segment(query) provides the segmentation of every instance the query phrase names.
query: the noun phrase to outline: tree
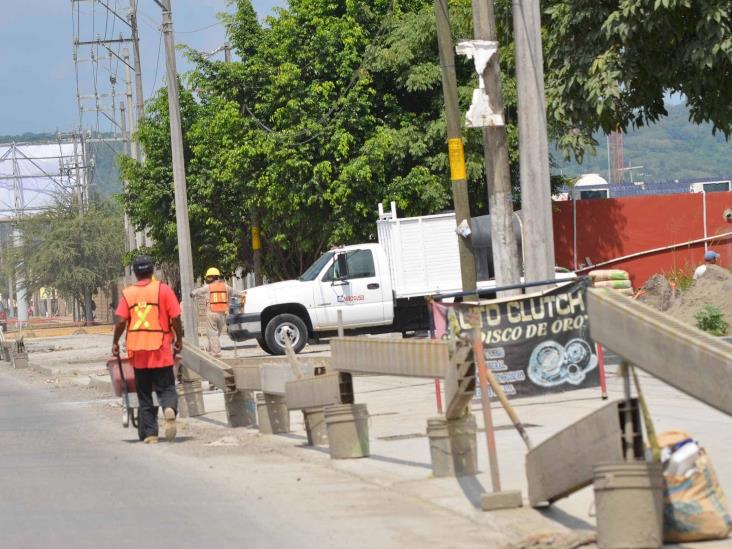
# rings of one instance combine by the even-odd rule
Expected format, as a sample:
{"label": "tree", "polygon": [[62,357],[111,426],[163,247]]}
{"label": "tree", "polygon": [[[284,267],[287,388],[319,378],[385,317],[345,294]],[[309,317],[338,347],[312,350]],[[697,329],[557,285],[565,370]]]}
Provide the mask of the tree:
{"label": "tree", "polygon": [[549,116],[560,125],[559,144],[568,154],[573,151],[581,158],[583,147],[595,145],[590,135],[600,128],[606,133],[619,129],[623,131],[652,123],[667,115],[663,99],[670,93],[683,94],[689,107],[691,121],[695,123],[710,122],[728,138],[732,133],[732,4],[728,0],[551,0],[546,10],[544,42]]}
{"label": "tree", "polygon": [[124,252],[124,230],[121,212],[113,203],[100,203],[89,207],[81,216],[77,209],[65,204],[57,204],[53,210],[24,218],[19,222],[19,229],[22,236],[19,247],[14,250],[17,271],[23,279],[26,292],[31,294],[43,287],[57,289],[62,295],[82,300],[87,324],[92,321],[91,295],[107,286],[123,274],[122,263]]}
{"label": "tree", "polygon": [[[238,267],[251,268],[249,233],[253,212],[258,217],[263,239],[264,267],[270,279],[293,278],[329,246],[374,239],[377,202],[395,200],[402,215],[431,214],[450,207],[450,188],[433,7],[431,0],[292,0],[261,26],[249,0],[236,0],[234,13],[224,18],[231,42],[242,61],[226,63],[187,51],[197,67],[185,78],[181,99],[195,272],[216,264],[229,274]],[[688,95],[694,120],[710,119],[724,133],[730,130],[729,15],[719,10],[730,1],[650,0],[548,0],[544,19],[549,137],[580,160],[586,148],[594,146],[592,132],[644,124],[664,115],[663,93],[678,91]],[[139,139],[147,154],[143,165],[126,158],[121,165],[129,186],[123,200],[133,223],[153,233],[158,259],[175,261],[176,252],[166,95],[160,93],[147,106],[148,116],[139,129]],[[502,78],[511,164],[517,182],[518,153],[516,127],[517,108],[510,0],[495,1],[503,73]],[[470,194],[474,215],[487,211],[480,131],[464,132]],[[454,38],[471,37],[471,0],[449,1]],[[476,79],[471,61],[456,59],[462,112],[467,110]]]}
{"label": "tree", "polygon": [[[234,15],[227,19],[232,42],[242,63],[213,62],[189,51],[198,68],[186,80],[197,95],[181,90],[191,224],[196,272],[216,263],[229,272],[249,262],[248,232],[252,210],[258,213],[264,239],[265,267],[271,279],[296,276],[329,246],[374,238],[377,203],[395,199],[402,215],[434,213],[449,206],[450,201],[445,134],[432,6],[428,1],[365,0],[333,4],[318,0],[292,0],[290,7],[268,21],[268,27],[259,27],[247,0],[241,0]],[[123,201],[135,224],[148,227],[157,242],[156,255],[173,257],[175,252],[166,104],[162,94],[148,105],[148,115],[138,134],[147,155],[144,165],[125,159],[121,165],[129,185]],[[469,136],[468,156],[474,197],[479,206],[485,205],[479,132]],[[470,35],[469,0],[455,2],[455,23],[459,33]],[[465,109],[475,80],[472,65],[460,60]],[[409,79],[402,77],[412,55],[424,62]],[[414,46],[420,51],[404,51]]]}

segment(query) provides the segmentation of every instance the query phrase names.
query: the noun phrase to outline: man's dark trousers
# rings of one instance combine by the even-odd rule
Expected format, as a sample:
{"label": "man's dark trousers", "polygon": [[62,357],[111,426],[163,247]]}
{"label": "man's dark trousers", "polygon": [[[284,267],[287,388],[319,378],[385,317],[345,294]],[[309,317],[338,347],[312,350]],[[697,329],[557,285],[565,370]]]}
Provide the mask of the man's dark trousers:
{"label": "man's dark trousers", "polygon": [[152,391],[155,390],[159,403],[164,409],[170,407],[177,411],[178,398],[176,390],[173,366],[166,367],[135,369],[135,379],[139,405],[140,434],[143,439],[150,436],[158,436],[158,407],[153,405]]}

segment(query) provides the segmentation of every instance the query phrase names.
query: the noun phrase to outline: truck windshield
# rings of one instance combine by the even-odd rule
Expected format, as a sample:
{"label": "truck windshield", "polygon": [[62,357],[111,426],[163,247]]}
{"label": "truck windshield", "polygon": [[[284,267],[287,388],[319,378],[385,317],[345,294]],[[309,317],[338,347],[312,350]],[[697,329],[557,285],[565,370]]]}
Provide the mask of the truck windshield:
{"label": "truck windshield", "polygon": [[335,253],[331,251],[323,255],[318,259],[300,276],[298,280],[303,281],[310,281],[314,280],[328,262],[330,261],[334,254]]}

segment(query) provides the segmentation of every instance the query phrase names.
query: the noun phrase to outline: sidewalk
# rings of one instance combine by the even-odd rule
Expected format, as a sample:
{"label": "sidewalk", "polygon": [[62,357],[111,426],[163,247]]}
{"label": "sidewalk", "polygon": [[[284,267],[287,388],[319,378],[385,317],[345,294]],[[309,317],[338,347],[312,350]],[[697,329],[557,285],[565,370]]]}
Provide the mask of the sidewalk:
{"label": "sidewalk", "polygon": [[[176,450],[186,447],[194,453],[242,454],[275,452],[299,463],[345,474],[358,482],[422,501],[467,520],[471,524],[482,525],[502,534],[493,542],[515,541],[540,532],[575,530],[585,531],[594,529],[594,519],[590,514],[594,497],[591,486],[558,502],[546,510],[523,509],[486,513],[479,509],[480,494],[491,489],[484,432],[478,432],[478,462],[481,473],[475,477],[432,479],[426,424],[428,418],[436,415],[434,383],[430,380],[381,376],[353,376],[356,402],[366,403],[370,414],[371,458],[354,460],[331,460],[325,448],[306,447],[302,414],[291,412],[291,434],[263,436],[253,429],[231,429],[227,428],[222,391],[205,392],[206,416],[181,421],[180,433],[186,438],[186,445],[176,446]],[[727,457],[732,444],[732,419],[701,404],[653,378],[642,374],[641,381],[658,432],[673,429],[688,431],[706,448],[726,493],[732,496],[732,461]],[[77,384],[91,383],[111,396],[105,367],[111,337],[99,335],[83,335],[34,341],[29,345],[31,366],[45,373],[49,372],[63,384],[74,378]],[[598,388],[536,398],[512,401],[520,418],[527,426],[532,442],[537,444],[573,422],[605,404]],[[527,491],[524,469],[525,446],[498,403],[492,406],[503,490],[520,489],[525,499]],[[622,398],[622,381],[609,371],[608,386],[610,400]],[[264,356],[256,344],[247,343],[235,349],[238,356]],[[471,407],[481,430],[483,426],[480,403],[475,401]],[[224,356],[234,357],[234,348],[227,338],[224,342]],[[327,345],[306,348],[306,352],[321,354],[327,352]],[[728,546],[729,542],[697,544],[704,547]]]}

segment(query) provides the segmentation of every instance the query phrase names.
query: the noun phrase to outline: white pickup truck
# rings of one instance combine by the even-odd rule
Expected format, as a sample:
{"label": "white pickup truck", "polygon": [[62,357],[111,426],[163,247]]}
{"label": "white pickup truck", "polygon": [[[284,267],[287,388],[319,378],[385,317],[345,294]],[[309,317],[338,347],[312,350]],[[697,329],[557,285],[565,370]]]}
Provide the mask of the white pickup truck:
{"label": "white pickup truck", "polygon": [[[432,295],[459,292],[462,288],[455,218],[453,213],[399,219],[393,202],[389,213],[379,204],[378,242],[345,246],[327,252],[314,262],[298,279],[268,284],[248,289],[243,304],[232,302],[227,319],[228,333],[233,340],[238,341],[255,338],[263,350],[271,354],[285,354],[285,337],[290,336],[295,353],[301,350],[309,340],[337,332],[340,312],[342,325],[347,333],[409,332],[430,329],[425,297]],[[480,290],[496,287],[492,279],[478,282]]]}

